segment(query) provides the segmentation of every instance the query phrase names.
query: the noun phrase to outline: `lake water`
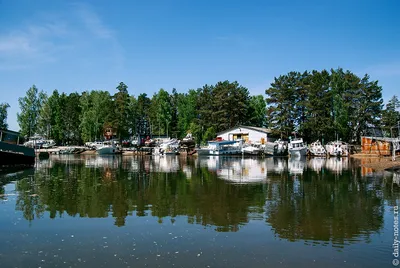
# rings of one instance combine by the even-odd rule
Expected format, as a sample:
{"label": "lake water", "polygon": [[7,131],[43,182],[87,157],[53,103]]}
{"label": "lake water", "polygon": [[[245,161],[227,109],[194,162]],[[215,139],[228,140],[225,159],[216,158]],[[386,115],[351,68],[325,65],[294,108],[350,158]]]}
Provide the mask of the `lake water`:
{"label": "lake water", "polygon": [[394,207],[400,201],[399,178],[388,172],[375,173],[361,168],[350,159],[320,159],[302,160],[271,158],[262,159],[210,157],[196,158],[177,156],[102,157],[98,156],[60,156],[37,162],[35,168],[6,174],[0,174],[0,267],[247,267],[393,267]]}

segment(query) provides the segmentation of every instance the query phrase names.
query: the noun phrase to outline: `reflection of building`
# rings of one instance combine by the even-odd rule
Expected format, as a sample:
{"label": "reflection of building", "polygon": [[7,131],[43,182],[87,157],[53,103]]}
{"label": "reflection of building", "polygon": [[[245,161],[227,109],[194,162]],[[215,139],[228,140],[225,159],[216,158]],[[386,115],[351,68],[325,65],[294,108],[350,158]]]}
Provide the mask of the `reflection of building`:
{"label": "reflection of building", "polygon": [[267,140],[267,135],[271,133],[271,130],[266,128],[255,127],[247,126],[239,126],[221,132],[216,134],[218,137],[224,140],[232,140],[243,139],[250,142],[255,143],[259,143],[264,144]]}

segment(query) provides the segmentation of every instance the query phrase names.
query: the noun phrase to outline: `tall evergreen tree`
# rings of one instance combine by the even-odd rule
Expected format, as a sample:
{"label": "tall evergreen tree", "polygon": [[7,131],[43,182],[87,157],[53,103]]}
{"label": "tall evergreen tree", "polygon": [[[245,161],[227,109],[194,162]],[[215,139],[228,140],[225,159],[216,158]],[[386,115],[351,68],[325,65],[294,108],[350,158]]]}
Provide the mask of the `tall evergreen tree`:
{"label": "tall evergreen tree", "polygon": [[351,140],[356,142],[360,142],[362,134],[366,133],[367,129],[370,127],[380,127],[381,116],[383,100],[382,97],[382,88],[378,85],[378,81],[369,81],[370,78],[369,75],[365,75],[360,81],[358,86],[359,90],[359,94],[357,95],[357,99],[352,102],[359,104],[355,107],[352,125],[352,135]]}
{"label": "tall evergreen tree", "polygon": [[123,137],[127,137],[129,134],[128,118],[129,116],[128,111],[129,113],[129,99],[130,101],[129,94],[127,89],[128,87],[122,82],[120,82],[120,83],[117,87],[118,92],[116,93],[114,97],[115,103],[115,119],[113,123],[117,131],[117,133],[118,137],[121,141]]}
{"label": "tall evergreen tree", "polygon": [[313,70],[309,77],[309,87],[307,99],[305,103],[306,115],[306,120],[302,127],[302,132],[304,135],[307,142],[312,142],[317,139],[324,142],[334,138],[331,113],[332,109],[332,98],[330,88],[330,75],[328,71],[324,70],[320,72]]}
{"label": "tall evergreen tree", "polygon": [[271,87],[266,90],[267,97],[266,101],[269,106],[267,113],[270,121],[271,127],[274,132],[282,137],[288,138],[295,129],[295,105],[296,101],[295,86],[296,82],[293,78],[297,76],[296,73],[292,72],[287,75],[282,75],[277,78],[275,78],[273,83],[271,83]]}
{"label": "tall evergreen tree", "polygon": [[400,102],[397,96],[393,96],[388,102],[386,105],[386,107],[382,112],[382,127],[384,131],[386,136],[390,137],[392,136],[396,137],[400,136],[399,127],[400,129],[400,113],[398,110],[400,107]]}
{"label": "tall evergreen tree", "polygon": [[249,104],[249,109],[248,111],[249,115],[248,124],[252,126],[261,127],[266,127],[267,125],[266,107],[266,103],[264,98],[263,95],[257,95],[255,96],[251,96]]}

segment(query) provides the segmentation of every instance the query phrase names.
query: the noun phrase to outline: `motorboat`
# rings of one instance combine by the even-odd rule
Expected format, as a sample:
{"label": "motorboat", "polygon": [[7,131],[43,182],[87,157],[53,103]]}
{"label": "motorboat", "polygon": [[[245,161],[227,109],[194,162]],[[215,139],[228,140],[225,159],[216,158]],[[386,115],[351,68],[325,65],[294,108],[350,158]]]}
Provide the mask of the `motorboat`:
{"label": "motorboat", "polygon": [[195,140],[193,138],[191,133],[189,133],[180,141],[180,145],[181,147],[187,149],[196,147],[195,146]]}
{"label": "motorboat", "polygon": [[307,152],[307,147],[305,143],[302,138],[296,138],[294,139],[293,139],[289,142],[288,147],[289,155],[292,156],[306,156]]}
{"label": "motorboat", "polygon": [[208,141],[208,145],[206,148],[196,149],[198,155],[242,155],[243,143],[243,139],[238,139],[240,140],[231,140],[233,141],[225,140]]}
{"label": "motorboat", "polygon": [[106,141],[102,143],[104,144],[96,149],[97,154],[101,155],[108,154],[115,154],[119,152],[118,148],[117,147],[113,141]]}
{"label": "motorboat", "polygon": [[322,157],[326,156],[326,150],[319,140],[316,141],[310,144],[309,150],[309,154],[312,156],[315,156]]}
{"label": "motorboat", "polygon": [[261,149],[260,145],[256,144],[245,144],[242,149],[242,153],[245,155],[260,155],[262,153],[262,149]]}
{"label": "motorboat", "polygon": [[288,147],[287,142],[284,141],[280,139],[277,140],[273,142],[267,142],[265,145],[265,154],[273,156],[287,156],[288,154]]}
{"label": "motorboat", "polygon": [[180,143],[179,140],[175,139],[171,139],[167,141],[163,143],[162,143],[154,148],[153,153],[155,155],[164,155],[162,154],[169,155],[175,155],[179,154]]}
{"label": "motorboat", "polygon": [[342,141],[338,140],[330,142],[328,142],[325,147],[328,155],[328,156],[341,157],[346,157],[349,155],[348,144]]}

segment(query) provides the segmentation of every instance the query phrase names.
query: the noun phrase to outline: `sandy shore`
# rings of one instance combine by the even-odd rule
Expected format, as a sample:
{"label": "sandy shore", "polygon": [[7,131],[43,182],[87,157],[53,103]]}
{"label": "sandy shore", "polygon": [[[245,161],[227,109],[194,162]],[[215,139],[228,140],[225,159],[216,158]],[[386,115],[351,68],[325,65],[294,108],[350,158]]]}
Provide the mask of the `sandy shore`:
{"label": "sandy shore", "polygon": [[357,154],[350,156],[353,158],[360,159],[360,166],[363,167],[367,168],[371,168],[376,171],[383,171],[381,170],[396,168],[400,169],[400,157],[398,156],[397,156],[395,161],[392,161],[392,157],[383,157],[368,155]]}

